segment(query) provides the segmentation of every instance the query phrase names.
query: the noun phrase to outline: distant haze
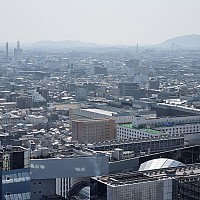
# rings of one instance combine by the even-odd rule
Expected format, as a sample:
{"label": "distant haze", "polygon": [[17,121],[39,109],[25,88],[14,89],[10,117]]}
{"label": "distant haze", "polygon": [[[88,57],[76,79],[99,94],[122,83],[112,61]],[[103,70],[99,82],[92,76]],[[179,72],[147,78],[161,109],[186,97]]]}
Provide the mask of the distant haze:
{"label": "distant haze", "polygon": [[200,48],[200,35],[184,35],[186,36],[181,36],[169,39],[160,44],[159,46],[164,47],[169,47],[178,46],[183,47],[196,48]]}
{"label": "distant haze", "polygon": [[0,7],[0,42],[16,42],[18,38],[23,42],[33,42],[41,40],[51,40],[55,41],[70,40],[77,40],[89,43],[108,44],[116,44],[135,45],[136,43],[143,44],[159,44],[167,39],[182,35],[200,34],[200,16],[199,12],[200,8],[200,0],[1,0]]}

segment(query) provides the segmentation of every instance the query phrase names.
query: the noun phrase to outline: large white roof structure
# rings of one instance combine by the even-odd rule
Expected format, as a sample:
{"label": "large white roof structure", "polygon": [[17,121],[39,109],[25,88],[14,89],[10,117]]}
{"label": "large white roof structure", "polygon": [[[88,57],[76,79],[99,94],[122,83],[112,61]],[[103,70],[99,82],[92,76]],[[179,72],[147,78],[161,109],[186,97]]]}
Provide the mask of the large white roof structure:
{"label": "large white roof structure", "polygon": [[151,160],[145,162],[140,165],[139,171],[154,170],[154,169],[169,168],[173,167],[184,166],[184,164],[178,161],[172,159],[164,158],[160,158]]}

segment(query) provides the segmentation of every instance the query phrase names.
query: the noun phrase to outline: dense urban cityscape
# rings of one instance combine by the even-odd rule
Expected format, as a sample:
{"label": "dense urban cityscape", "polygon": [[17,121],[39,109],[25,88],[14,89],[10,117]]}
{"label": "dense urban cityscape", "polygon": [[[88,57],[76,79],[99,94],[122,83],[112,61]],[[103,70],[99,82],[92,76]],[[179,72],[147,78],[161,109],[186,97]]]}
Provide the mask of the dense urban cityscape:
{"label": "dense urban cityscape", "polygon": [[0,144],[1,152],[0,156],[1,178],[0,187],[1,199],[5,200],[28,199],[36,200],[61,199],[126,200],[130,199],[143,200],[159,200],[200,199],[200,73],[200,48],[184,48],[171,44],[169,48],[161,47],[145,47],[138,44],[134,46],[97,46],[62,48],[33,48],[23,47],[18,39],[14,47],[7,42],[2,46],[0,53]]}

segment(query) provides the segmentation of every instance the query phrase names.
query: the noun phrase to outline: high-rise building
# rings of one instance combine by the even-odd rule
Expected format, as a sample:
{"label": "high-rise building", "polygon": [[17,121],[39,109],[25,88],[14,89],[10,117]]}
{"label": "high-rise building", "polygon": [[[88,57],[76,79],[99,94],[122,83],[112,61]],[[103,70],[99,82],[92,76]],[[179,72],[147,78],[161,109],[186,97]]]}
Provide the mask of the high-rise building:
{"label": "high-rise building", "polygon": [[138,59],[130,59],[126,61],[125,62],[126,66],[129,68],[130,72],[131,75],[135,75],[139,74],[140,62],[140,60]]}
{"label": "high-rise building", "polygon": [[14,60],[17,61],[18,59],[18,53],[16,47],[14,50]]}
{"label": "high-rise building", "polygon": [[102,142],[108,140],[115,139],[115,127],[116,129],[115,121],[112,119],[91,119],[89,120],[85,119],[83,120],[76,120],[72,121],[72,136],[74,140],[76,140],[81,143],[89,143]]}
{"label": "high-rise building", "polygon": [[75,95],[76,100],[81,101],[87,100],[88,92],[86,88],[84,87],[79,86],[79,87],[76,88]]}
{"label": "high-rise building", "polygon": [[16,100],[16,107],[21,109],[30,108],[33,106],[32,100],[31,97],[25,96],[20,96],[22,97],[17,97]]}
{"label": "high-rise building", "polygon": [[107,68],[103,66],[95,66],[94,69],[95,75],[100,74],[107,75]]}
{"label": "high-rise building", "polygon": [[20,47],[20,42],[18,39],[17,44],[17,48],[14,49],[14,60],[17,61],[21,58],[22,53],[22,49]]}
{"label": "high-rise building", "polygon": [[137,90],[139,89],[139,85],[136,83],[126,82],[124,83],[119,83],[118,87],[119,91],[119,95],[122,96],[134,96],[134,95],[136,91]]}

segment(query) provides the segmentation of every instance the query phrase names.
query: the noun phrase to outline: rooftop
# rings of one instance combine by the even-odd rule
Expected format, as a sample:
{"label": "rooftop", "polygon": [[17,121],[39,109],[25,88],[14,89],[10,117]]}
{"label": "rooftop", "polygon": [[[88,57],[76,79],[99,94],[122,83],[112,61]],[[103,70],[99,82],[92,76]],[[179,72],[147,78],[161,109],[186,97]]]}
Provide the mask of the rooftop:
{"label": "rooftop", "polygon": [[149,129],[141,129],[142,131],[147,132],[153,134],[161,134],[161,132],[157,130],[151,129],[147,128]]}
{"label": "rooftop", "polygon": [[[37,157],[37,159],[40,158],[38,159],[54,158],[64,159],[65,158],[69,158],[86,157],[91,157],[96,156],[95,152],[93,150],[87,149],[76,148],[72,146],[68,146],[65,150],[61,150],[49,151],[49,153],[47,157]],[[98,153],[99,155],[103,156],[106,154],[102,153]]]}
{"label": "rooftop", "polygon": [[174,167],[170,168],[156,169],[148,171],[138,172],[134,172],[132,171],[124,173],[120,173],[107,176],[103,176],[94,178],[106,184],[113,186],[131,184],[143,182],[160,180],[169,179],[177,179],[181,180],[190,179],[198,177],[199,179],[200,175],[200,163],[196,164]]}
{"label": "rooftop", "polygon": [[127,144],[135,143],[140,142],[145,142],[159,140],[165,140],[170,138],[171,139],[185,138],[183,137],[185,136],[178,134],[169,135],[171,134],[167,135],[163,135],[147,137],[141,138],[143,137],[139,138],[135,138],[119,140],[112,140],[101,142],[96,143],[92,144],[88,144],[88,148],[90,146],[98,147],[99,146],[108,146],[112,145]]}
{"label": "rooftop", "polygon": [[83,109],[81,110],[86,110],[86,111],[100,114],[109,116],[113,116],[114,114],[118,114],[116,112],[106,111],[108,110],[96,109]]}
{"label": "rooftop", "polygon": [[136,127],[135,127],[130,123],[128,124],[122,124],[122,126],[128,128],[133,129],[137,129],[148,133],[155,134],[161,134],[161,132],[160,131],[148,128],[144,129],[140,129]]}

